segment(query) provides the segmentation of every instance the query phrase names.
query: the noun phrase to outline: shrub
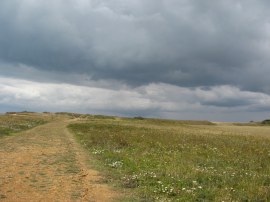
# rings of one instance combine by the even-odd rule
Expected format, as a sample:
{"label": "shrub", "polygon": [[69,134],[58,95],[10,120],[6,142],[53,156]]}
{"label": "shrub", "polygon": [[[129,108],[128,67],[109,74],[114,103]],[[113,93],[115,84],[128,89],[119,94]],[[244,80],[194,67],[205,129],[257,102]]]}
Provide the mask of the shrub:
{"label": "shrub", "polygon": [[267,119],[261,122],[263,123],[261,124],[266,125],[270,125],[270,119]]}

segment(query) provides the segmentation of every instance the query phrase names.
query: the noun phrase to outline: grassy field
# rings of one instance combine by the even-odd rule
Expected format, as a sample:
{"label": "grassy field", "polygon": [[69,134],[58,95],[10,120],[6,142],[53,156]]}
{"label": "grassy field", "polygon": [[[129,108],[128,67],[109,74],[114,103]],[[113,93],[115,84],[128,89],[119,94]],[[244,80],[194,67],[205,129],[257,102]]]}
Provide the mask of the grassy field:
{"label": "grassy field", "polygon": [[97,161],[97,167],[107,173],[106,180],[131,191],[134,201],[270,201],[270,127],[253,124],[226,124],[218,123],[214,124],[207,121],[174,121],[154,119],[145,119],[141,117],[131,118],[126,118],[99,116],[90,116],[84,116],[80,122],[69,125],[69,129],[74,133],[78,140],[91,154]]}
{"label": "grassy field", "polygon": [[[208,121],[183,121],[152,119],[147,119],[142,117],[126,118],[98,115],[85,115],[70,113],[36,113],[23,112],[19,113],[8,113],[0,116],[0,138],[21,131],[49,122],[56,124],[61,120],[71,121],[69,128],[84,148],[88,151],[91,162],[95,162],[95,168],[100,170],[105,176],[104,180],[115,185],[120,189],[125,189],[124,193],[131,193],[124,201],[256,201],[270,201],[270,125],[268,121],[247,123],[212,123]],[[69,165],[69,169],[74,168]]]}
{"label": "grassy field", "polygon": [[13,133],[18,132],[32,128],[38,125],[44,124],[50,120],[50,118],[48,114],[42,114],[25,112],[21,112],[19,113],[8,113],[1,115],[0,116],[0,138],[4,136],[9,135]]}

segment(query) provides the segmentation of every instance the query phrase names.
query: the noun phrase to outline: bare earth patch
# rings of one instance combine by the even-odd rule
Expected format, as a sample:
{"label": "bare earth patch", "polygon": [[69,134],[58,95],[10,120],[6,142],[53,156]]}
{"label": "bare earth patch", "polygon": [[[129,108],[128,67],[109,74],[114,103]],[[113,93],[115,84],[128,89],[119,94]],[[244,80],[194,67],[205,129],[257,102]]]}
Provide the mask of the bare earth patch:
{"label": "bare earth patch", "polygon": [[3,201],[103,201],[112,201],[118,194],[108,186],[100,183],[100,176],[98,172],[89,168],[86,164],[86,157],[84,153],[66,128],[67,122],[63,121],[55,121],[12,136],[0,139],[0,200]]}

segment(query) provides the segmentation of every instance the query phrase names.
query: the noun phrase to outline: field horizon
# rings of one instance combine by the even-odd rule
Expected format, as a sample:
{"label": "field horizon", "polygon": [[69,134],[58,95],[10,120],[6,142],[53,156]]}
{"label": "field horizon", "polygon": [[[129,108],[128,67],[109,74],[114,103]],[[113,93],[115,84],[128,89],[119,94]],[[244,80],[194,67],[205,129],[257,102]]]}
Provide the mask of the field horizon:
{"label": "field horizon", "polygon": [[[86,115],[100,116],[125,118],[132,118],[155,119],[159,120],[176,121],[206,121],[210,122],[214,124],[223,124],[221,123],[228,124],[233,124],[237,123],[242,124],[259,124],[268,119],[255,120],[251,119],[250,121],[232,121],[230,120],[226,121],[218,120],[198,119],[185,119],[169,118],[163,117],[147,116],[135,115],[137,116],[132,116],[116,115],[110,114],[90,113],[81,113],[77,112],[53,111],[30,111],[24,110],[26,111],[6,111],[0,112],[0,115],[11,114],[21,114],[25,113],[42,114],[62,114],[78,116],[88,116]],[[270,120],[270,115],[269,118]]]}

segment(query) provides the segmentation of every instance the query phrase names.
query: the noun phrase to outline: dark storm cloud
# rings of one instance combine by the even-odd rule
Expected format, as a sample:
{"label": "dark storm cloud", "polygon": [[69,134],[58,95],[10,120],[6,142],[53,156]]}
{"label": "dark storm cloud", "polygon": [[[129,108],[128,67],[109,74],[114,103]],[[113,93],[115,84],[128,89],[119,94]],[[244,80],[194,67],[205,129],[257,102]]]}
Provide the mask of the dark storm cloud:
{"label": "dark storm cloud", "polygon": [[270,5],[269,1],[237,0],[217,1],[171,0],[39,0],[0,0],[0,111],[15,109],[41,111],[69,111],[107,113],[136,116],[138,115],[173,118],[203,118],[227,120],[246,120],[248,114],[254,117],[265,117],[270,108],[270,16],[269,11]]}
{"label": "dark storm cloud", "polygon": [[131,85],[140,85],[152,82],[162,82],[189,87],[222,85],[226,84],[235,85],[243,89],[270,93],[269,80],[266,75],[270,74],[270,61],[269,57],[270,43],[270,17],[269,12],[270,6],[267,1],[238,1],[234,0],[226,1],[144,0],[129,1],[119,0],[53,0],[49,1],[13,0],[1,0],[0,5],[0,59],[6,63],[27,65],[45,71],[57,71],[62,74],[66,72],[81,74],[86,74],[93,79],[112,79],[119,80]]}

